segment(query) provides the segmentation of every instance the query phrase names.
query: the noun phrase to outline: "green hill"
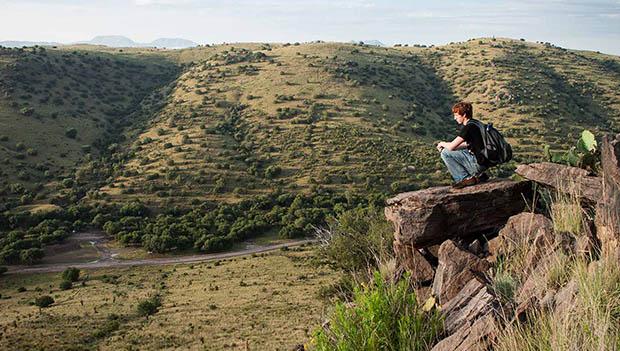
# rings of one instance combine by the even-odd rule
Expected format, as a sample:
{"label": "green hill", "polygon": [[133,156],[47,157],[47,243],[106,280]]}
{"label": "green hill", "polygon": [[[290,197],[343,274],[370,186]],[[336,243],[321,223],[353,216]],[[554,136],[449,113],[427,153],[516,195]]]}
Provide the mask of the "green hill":
{"label": "green hill", "polygon": [[58,188],[69,187],[70,180],[62,183],[63,179],[73,177],[77,168],[90,160],[108,153],[109,144],[123,141],[121,130],[133,123],[132,116],[142,100],[155,89],[169,82],[176,76],[177,66],[163,57],[145,54],[115,54],[86,50],[57,50],[34,47],[26,49],[0,49],[0,163],[0,204],[13,205],[12,200],[24,204],[50,201],[50,195],[57,192]]}
{"label": "green hill", "polygon": [[540,157],[544,143],[556,149],[569,148],[582,128],[604,131],[620,130],[620,62],[618,57],[508,39],[475,39],[439,47],[403,47],[384,48],[341,43],[269,44],[228,44],[173,51],[133,49],[123,52],[95,47],[1,50],[0,158],[3,162],[0,198],[11,207],[21,204],[70,203],[85,196],[88,202],[125,202],[138,198],[154,208],[196,205],[206,200],[231,202],[275,191],[315,193],[319,188],[343,192],[394,192],[450,182],[433,145],[437,140],[451,138],[456,130],[449,107],[458,100],[473,101],[475,117],[495,124],[515,147],[515,162],[527,162]]}

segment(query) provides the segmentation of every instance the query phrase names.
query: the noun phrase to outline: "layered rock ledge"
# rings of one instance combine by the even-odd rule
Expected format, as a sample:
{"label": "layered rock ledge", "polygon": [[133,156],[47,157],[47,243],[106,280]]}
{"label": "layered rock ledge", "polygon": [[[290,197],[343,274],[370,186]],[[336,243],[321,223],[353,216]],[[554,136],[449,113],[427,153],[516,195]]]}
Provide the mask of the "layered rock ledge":
{"label": "layered rock ledge", "polygon": [[526,205],[526,201],[531,197],[532,188],[529,181],[496,180],[486,183],[462,189],[454,189],[449,186],[430,188],[412,192],[403,193],[387,200],[385,211],[386,218],[393,223],[395,230],[395,240],[400,243],[420,248],[442,243],[446,240],[496,229],[504,225],[510,216],[522,212]]}

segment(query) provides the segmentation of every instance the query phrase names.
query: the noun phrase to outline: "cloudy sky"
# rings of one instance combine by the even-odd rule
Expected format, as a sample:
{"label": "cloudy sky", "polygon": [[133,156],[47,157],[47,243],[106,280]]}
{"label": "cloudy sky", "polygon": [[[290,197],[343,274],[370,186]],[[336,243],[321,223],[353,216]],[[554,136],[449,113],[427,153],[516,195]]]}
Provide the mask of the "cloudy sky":
{"label": "cloudy sky", "polygon": [[229,0],[87,0],[0,0],[0,40],[17,40],[70,42],[90,39],[97,35],[123,35],[140,42],[148,42],[160,37],[180,37],[202,43],[241,42],[253,41],[268,42],[286,42],[320,40],[330,41],[377,40],[389,45],[396,43],[440,44],[480,37],[506,37],[548,42],[567,48],[593,50],[620,55],[620,0],[481,0],[465,1],[443,0],[439,1],[335,0],[302,1],[296,0]]}

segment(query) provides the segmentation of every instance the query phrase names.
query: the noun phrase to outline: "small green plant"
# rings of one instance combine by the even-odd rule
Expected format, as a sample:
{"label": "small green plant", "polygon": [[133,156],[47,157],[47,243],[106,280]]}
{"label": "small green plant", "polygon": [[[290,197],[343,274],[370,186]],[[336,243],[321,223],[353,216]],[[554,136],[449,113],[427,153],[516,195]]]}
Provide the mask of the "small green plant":
{"label": "small green plant", "polygon": [[149,316],[155,314],[158,310],[161,305],[161,300],[158,294],[145,300],[140,301],[137,306],[138,315],[143,316]]}
{"label": "small green plant", "polygon": [[493,289],[497,295],[504,303],[512,302],[518,285],[518,281],[513,275],[506,271],[504,261],[500,260],[494,273],[492,281],[492,285]]}
{"label": "small green plant", "polygon": [[79,278],[80,273],[80,269],[73,267],[69,267],[63,271],[61,276],[63,280],[69,281],[70,282],[74,282],[78,280]]}
{"label": "small green plant", "polygon": [[64,280],[59,284],[59,288],[62,290],[68,290],[72,288],[72,282],[68,280]]}
{"label": "small green plant", "polygon": [[559,152],[551,151],[549,145],[544,145],[544,154],[547,161],[555,163],[565,164],[570,166],[583,168],[595,172],[598,170],[600,161],[600,155],[595,137],[590,131],[584,130],[581,134],[580,138],[577,142],[577,146],[571,148],[565,152]]}
{"label": "small green plant", "polygon": [[40,308],[45,308],[50,306],[55,302],[53,298],[52,297],[48,295],[44,295],[44,296],[37,297],[34,302],[35,305]]}
{"label": "small green plant", "polygon": [[78,132],[77,129],[73,128],[67,128],[65,132],[65,134],[68,138],[75,139],[77,135]]}

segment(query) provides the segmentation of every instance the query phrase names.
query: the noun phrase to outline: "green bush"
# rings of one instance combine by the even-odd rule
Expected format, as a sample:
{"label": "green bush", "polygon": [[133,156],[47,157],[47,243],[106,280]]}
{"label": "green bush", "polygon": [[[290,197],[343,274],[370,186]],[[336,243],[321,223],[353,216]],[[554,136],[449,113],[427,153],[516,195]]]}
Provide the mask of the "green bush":
{"label": "green bush", "polygon": [[337,304],[327,327],[318,329],[314,334],[313,343],[316,351],[331,350],[347,350],[366,351],[383,350],[428,350],[437,340],[443,329],[443,324],[440,312],[434,309],[427,312],[422,309],[417,301],[415,293],[411,291],[406,278],[395,284],[386,282],[379,272],[375,272],[373,281],[368,287],[355,287],[352,305],[341,301]]}
{"label": "green bush", "polygon": [[67,128],[65,132],[65,134],[68,138],[75,139],[77,135],[77,129],[73,128]]}
{"label": "green bush", "polygon": [[72,282],[68,280],[64,280],[59,284],[59,288],[62,290],[68,290],[72,288]]}
{"label": "green bush", "polygon": [[62,272],[62,279],[70,282],[74,282],[78,280],[79,278],[80,273],[80,269],[73,267],[69,267]]}
{"label": "green bush", "polygon": [[319,230],[319,236],[322,243],[319,249],[319,253],[334,268],[352,272],[366,269],[370,267],[376,267],[382,257],[387,257],[392,254],[393,227],[385,218],[382,210],[371,206],[366,208],[360,207],[343,212],[335,218],[331,217],[327,219],[329,229]]}
{"label": "green bush", "polygon": [[140,316],[147,316],[155,314],[158,310],[161,305],[161,301],[160,296],[156,295],[145,300],[140,301],[137,306],[137,311]]}
{"label": "green bush", "polygon": [[45,308],[50,306],[55,302],[53,298],[52,297],[48,295],[44,295],[44,296],[37,297],[34,302],[35,305],[40,308]]}

